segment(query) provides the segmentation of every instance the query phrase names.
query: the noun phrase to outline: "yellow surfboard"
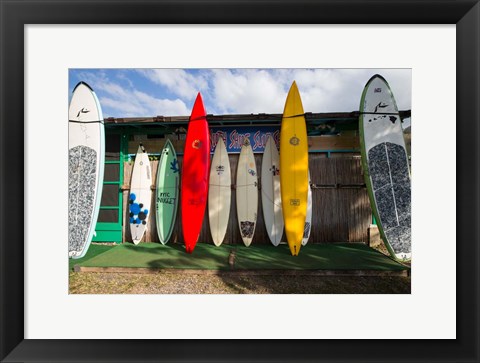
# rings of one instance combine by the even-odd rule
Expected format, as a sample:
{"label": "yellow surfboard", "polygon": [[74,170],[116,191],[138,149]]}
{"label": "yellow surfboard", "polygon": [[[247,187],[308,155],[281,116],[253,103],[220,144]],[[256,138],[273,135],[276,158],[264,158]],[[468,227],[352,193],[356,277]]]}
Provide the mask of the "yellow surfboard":
{"label": "yellow surfboard", "polygon": [[307,133],[304,112],[299,92],[295,81],[294,80],[287,97],[282,120],[280,138],[280,173],[281,187],[282,207],[287,239],[292,255],[295,256],[299,253],[304,233],[304,228],[307,210],[308,186],[308,150]]}

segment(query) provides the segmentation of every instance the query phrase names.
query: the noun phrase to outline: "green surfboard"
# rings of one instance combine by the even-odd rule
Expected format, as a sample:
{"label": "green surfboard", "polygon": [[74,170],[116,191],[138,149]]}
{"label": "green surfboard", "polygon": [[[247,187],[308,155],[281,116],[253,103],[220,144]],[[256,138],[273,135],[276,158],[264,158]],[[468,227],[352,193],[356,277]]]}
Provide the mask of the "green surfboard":
{"label": "green surfboard", "polygon": [[176,152],[171,142],[168,138],[162,151],[157,171],[156,188],[156,220],[157,232],[161,243],[166,244],[171,236],[175,223],[178,206],[180,172]]}

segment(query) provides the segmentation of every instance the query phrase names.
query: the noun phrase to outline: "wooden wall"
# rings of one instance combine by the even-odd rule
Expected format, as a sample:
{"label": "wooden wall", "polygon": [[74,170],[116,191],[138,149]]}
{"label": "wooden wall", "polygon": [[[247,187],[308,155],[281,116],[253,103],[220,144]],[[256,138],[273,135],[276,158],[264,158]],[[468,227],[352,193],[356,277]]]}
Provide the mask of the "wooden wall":
{"label": "wooden wall", "polygon": [[326,242],[366,242],[368,228],[372,220],[372,212],[363,177],[360,157],[341,154],[332,154],[331,158],[322,157],[318,154],[311,154],[309,160],[312,183],[313,208],[312,215],[312,230],[309,242],[319,243]]}
{"label": "wooden wall", "polygon": [[[328,150],[332,151],[339,150],[359,150],[360,147],[358,134],[355,132],[346,132],[342,135],[338,135],[308,136],[308,146],[310,151]],[[149,138],[145,135],[135,135],[135,139],[128,142],[128,154],[136,154],[139,142],[143,144],[149,154],[154,153],[159,154],[164,146],[165,140],[163,137],[159,138]],[[184,149],[184,140],[177,140],[171,139],[174,147],[177,152]]]}
{"label": "wooden wall", "polygon": [[[313,201],[312,230],[309,243],[348,242],[367,242],[367,230],[370,224],[372,212],[365,187],[361,186],[364,182],[359,154],[332,153],[330,158],[321,153],[311,153],[309,158],[311,176]],[[123,241],[131,241],[128,213],[128,196],[133,162],[126,162],[124,169],[124,181],[123,202],[124,218]],[[235,192],[233,188],[231,198],[230,220],[224,243],[239,244],[243,243],[240,235],[236,213],[236,201]],[[260,190],[258,216],[253,243],[270,243],[264,224]],[[149,227],[142,241],[158,242],[155,220],[155,208],[154,193],[152,193],[152,200],[151,211],[148,222]],[[181,202],[179,205],[175,228],[170,241],[176,243],[183,243],[181,222]],[[208,220],[208,206],[207,206],[199,242],[213,243],[210,232]],[[236,182],[236,171],[239,154],[230,154],[230,164],[232,172],[232,185]],[[155,185],[156,172],[159,161],[154,159],[151,163],[153,178],[153,185]],[[260,175],[262,154],[255,154],[258,174]],[[181,171],[183,158],[179,155],[179,165]]]}

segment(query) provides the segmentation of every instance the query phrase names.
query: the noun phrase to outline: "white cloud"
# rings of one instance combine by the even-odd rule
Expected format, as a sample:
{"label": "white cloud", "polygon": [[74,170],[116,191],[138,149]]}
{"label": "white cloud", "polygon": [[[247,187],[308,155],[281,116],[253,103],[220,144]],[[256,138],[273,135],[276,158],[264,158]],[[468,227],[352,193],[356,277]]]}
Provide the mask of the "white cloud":
{"label": "white cloud", "polygon": [[212,70],[213,76],[212,80],[213,88],[212,100],[215,102],[214,108],[218,109],[220,113],[282,113],[286,95],[281,82],[273,77],[272,72],[261,70]]}
{"label": "white cloud", "polygon": [[411,109],[411,70],[342,69],[277,69],[265,70],[243,69],[238,70],[218,69],[211,71],[210,80],[213,87],[211,98],[214,108],[221,113],[282,113],[287,94],[291,84],[295,80],[299,88],[305,112],[348,112],[358,110],[361,96],[365,85],[371,76],[377,73],[382,74],[390,84],[398,103],[399,109]]}
{"label": "white cloud", "polygon": [[136,89],[132,81],[122,72],[115,76],[128,85],[123,86],[110,80],[104,71],[95,72],[89,71],[79,73],[79,78],[90,84],[97,94],[105,117],[145,117],[161,115],[165,116],[186,115],[190,112],[185,103],[180,99],[171,100],[167,99],[156,98]]}
{"label": "white cloud", "polygon": [[[411,74],[410,70],[385,70],[363,69],[326,69],[302,70],[298,69],[289,74],[292,80],[295,79],[300,91],[305,111],[310,112],[346,112],[358,110],[362,93],[365,85],[372,75],[380,73],[389,81],[401,109],[411,108]],[[396,92],[397,89],[402,92]]]}
{"label": "white cloud", "polygon": [[[117,117],[131,117],[141,115],[145,113],[145,108],[133,102],[126,102],[123,100],[100,96],[99,99],[104,115],[104,117],[108,117],[112,116]],[[115,110],[114,114],[106,112],[110,108]]]}
{"label": "white cloud", "polygon": [[172,115],[188,115],[190,111],[182,100],[178,99],[174,100],[164,99],[158,99],[139,91],[135,91],[133,94],[138,101],[151,111],[151,115],[156,116],[163,115],[161,116]]}
{"label": "white cloud", "polygon": [[122,81],[124,81],[130,88],[134,88],[134,84],[133,83],[128,77],[126,70],[118,70],[116,73],[116,77]]}
{"label": "white cloud", "polygon": [[187,100],[193,100],[199,91],[207,91],[208,87],[208,83],[202,74],[194,75],[182,69],[139,69],[138,72],[151,81],[165,87],[172,93]]}
{"label": "white cloud", "polygon": [[[132,74],[120,69],[114,75],[101,70],[80,72],[81,78],[91,84],[97,92],[106,111],[114,117],[172,115],[189,115],[197,93],[201,91],[207,111],[211,114],[268,113],[282,113],[288,91],[293,81],[297,81],[305,112],[348,112],[358,110],[362,92],[367,81],[376,73],[383,75],[390,84],[400,110],[411,109],[412,73],[410,69],[211,69],[197,70],[171,69],[138,69]],[[162,97],[155,97],[146,79],[155,84],[155,94]],[[108,73],[114,80],[107,78]]]}

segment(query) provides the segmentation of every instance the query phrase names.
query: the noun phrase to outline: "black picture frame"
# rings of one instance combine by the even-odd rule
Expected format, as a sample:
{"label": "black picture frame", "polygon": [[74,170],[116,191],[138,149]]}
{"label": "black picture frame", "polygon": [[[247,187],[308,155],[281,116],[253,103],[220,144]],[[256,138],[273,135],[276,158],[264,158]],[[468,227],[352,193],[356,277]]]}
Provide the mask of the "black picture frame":
{"label": "black picture frame", "polygon": [[[314,361],[343,362],[409,362],[476,362],[480,361],[479,348],[479,213],[479,150],[480,6],[477,0],[448,1],[442,0],[417,1],[355,0],[331,1],[326,0],[232,1],[198,0],[156,1],[87,0],[25,1],[0,0],[1,38],[0,110],[1,168],[0,201],[1,205],[0,234],[1,281],[0,304],[0,360],[7,362],[56,362],[91,361],[114,362],[155,361],[210,362],[217,361],[240,362],[291,362]],[[24,246],[23,242],[24,200],[24,144],[24,24],[71,24],[201,24],[206,23],[283,24],[456,24],[457,95],[456,146],[457,210],[456,231],[457,340],[276,340],[187,340],[24,340]],[[14,239],[6,231],[16,230]],[[450,273],[447,268],[439,273]]]}

